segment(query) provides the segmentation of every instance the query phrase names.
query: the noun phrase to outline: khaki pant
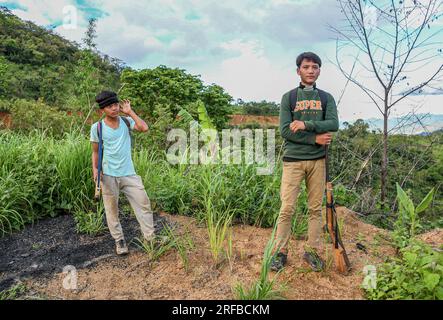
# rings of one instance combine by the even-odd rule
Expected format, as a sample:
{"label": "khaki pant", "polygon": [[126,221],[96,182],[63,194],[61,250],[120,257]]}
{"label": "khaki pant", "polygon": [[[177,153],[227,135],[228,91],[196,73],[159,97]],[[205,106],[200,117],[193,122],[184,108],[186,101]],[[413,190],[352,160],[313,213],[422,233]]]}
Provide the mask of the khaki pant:
{"label": "khaki pant", "polygon": [[288,244],[291,233],[291,223],[300,190],[301,183],[305,178],[308,195],[309,222],[308,227],[308,245],[314,249],[320,250],[322,242],[322,202],[325,189],[325,159],[320,159],[316,160],[311,160],[292,162],[283,162],[283,171],[280,194],[281,198],[281,207],[277,225],[276,237],[277,239],[277,246],[281,252],[288,253]]}
{"label": "khaki pant", "polygon": [[102,179],[102,193],[108,227],[112,236],[116,241],[124,239],[123,232],[119,218],[118,202],[120,190],[124,193],[134,211],[144,237],[149,239],[154,233],[154,229],[153,214],[151,208],[150,201],[146,193],[141,177],[137,175],[122,177],[115,177],[104,175]]}

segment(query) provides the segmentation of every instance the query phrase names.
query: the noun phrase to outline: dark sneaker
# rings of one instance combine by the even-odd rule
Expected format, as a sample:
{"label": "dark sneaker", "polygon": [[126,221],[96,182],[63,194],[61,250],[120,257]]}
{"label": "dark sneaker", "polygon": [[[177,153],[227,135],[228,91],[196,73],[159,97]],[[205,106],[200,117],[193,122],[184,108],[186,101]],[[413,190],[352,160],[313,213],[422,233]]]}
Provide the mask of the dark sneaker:
{"label": "dark sneaker", "polygon": [[271,267],[270,267],[272,271],[280,271],[286,265],[287,261],[287,255],[281,252],[280,252],[275,256],[273,257],[271,263]]}
{"label": "dark sneaker", "polygon": [[128,248],[124,239],[122,239],[117,241],[116,242],[116,254],[119,255],[124,255],[128,254],[129,251]]}
{"label": "dark sneaker", "polygon": [[313,271],[318,272],[323,271],[325,268],[325,263],[317,253],[317,252],[313,250],[311,251],[306,251],[303,256],[303,260],[307,262],[311,267]]}

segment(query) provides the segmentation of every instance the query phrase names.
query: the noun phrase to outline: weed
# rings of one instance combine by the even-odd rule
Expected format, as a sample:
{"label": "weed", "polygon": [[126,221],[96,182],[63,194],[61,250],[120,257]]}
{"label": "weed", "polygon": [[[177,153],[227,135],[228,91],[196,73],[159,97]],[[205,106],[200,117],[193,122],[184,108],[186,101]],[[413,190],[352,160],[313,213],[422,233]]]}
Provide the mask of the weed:
{"label": "weed", "polygon": [[19,283],[8,289],[4,291],[0,292],[0,301],[7,300],[15,300],[17,299],[25,293],[27,289],[25,285],[23,283]]}
{"label": "weed", "polygon": [[245,289],[242,284],[237,284],[234,289],[237,299],[244,300],[262,300],[283,299],[282,293],[285,289],[281,286],[278,290],[274,288],[276,284],[275,282],[280,272],[280,271],[274,276],[272,280],[269,280],[269,273],[272,260],[278,251],[277,249],[273,255],[273,252],[276,245],[275,232],[275,227],[271,237],[266,246],[264,251],[260,274],[259,279],[252,284],[250,288]]}
{"label": "weed", "polygon": [[443,300],[443,253],[436,251],[429,246],[421,242],[412,240],[409,246],[404,248],[400,249],[400,256],[389,261],[379,266],[377,273],[376,288],[369,288],[365,289],[367,298],[375,300],[394,299],[394,300],[407,299],[409,300],[414,299],[434,299]]}

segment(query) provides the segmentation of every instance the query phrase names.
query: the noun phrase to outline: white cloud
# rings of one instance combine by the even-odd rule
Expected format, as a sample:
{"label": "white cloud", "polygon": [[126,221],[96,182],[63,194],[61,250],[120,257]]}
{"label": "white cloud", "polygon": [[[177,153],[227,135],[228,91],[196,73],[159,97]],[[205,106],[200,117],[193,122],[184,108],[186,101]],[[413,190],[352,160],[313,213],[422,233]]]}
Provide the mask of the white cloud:
{"label": "white cloud", "polygon": [[[318,86],[332,93],[337,99],[346,81],[335,67],[326,61],[326,53],[332,59],[335,55],[335,44],[329,40],[330,34],[325,25],[338,21],[339,17],[335,0],[265,0],[249,1],[227,0],[223,1],[193,0],[151,0],[147,1],[135,0],[88,0],[89,6],[104,13],[97,21],[98,49],[107,54],[121,59],[133,67],[143,68],[154,67],[160,64],[182,68],[193,74],[201,74],[204,82],[221,84],[233,97],[248,100],[270,100],[279,102],[283,93],[296,86],[299,81],[296,71],[295,58],[301,51],[313,51],[318,53],[324,62]],[[20,17],[44,26],[63,21],[63,6],[74,4],[75,0],[19,0],[20,6],[26,8],[12,10]],[[350,84],[340,107],[341,118],[350,119],[378,116],[378,111],[360,89]],[[60,26],[54,30],[68,39],[81,42],[87,26],[87,12],[82,11],[83,5],[78,11],[79,24],[77,29],[67,30]],[[376,85],[373,78],[367,78],[366,83]]]}
{"label": "white cloud", "polygon": [[20,0],[19,3],[21,7],[25,8],[25,10],[19,9],[15,9],[11,11],[21,18],[25,20],[29,20],[34,22],[40,25],[49,25],[56,21],[63,21],[63,8],[70,5],[75,5],[75,1],[71,0],[60,0],[56,1],[46,0]]}
{"label": "white cloud", "polygon": [[241,98],[245,100],[273,100],[279,102],[284,90],[288,90],[296,85],[294,83],[296,80],[294,74],[291,74],[290,70],[286,70],[282,64],[273,62],[265,55],[263,44],[258,41],[252,41],[234,40],[222,44],[220,48],[236,53],[237,56],[223,60],[217,68],[206,73],[204,78],[209,82],[215,82],[223,86],[232,95],[236,98]]}

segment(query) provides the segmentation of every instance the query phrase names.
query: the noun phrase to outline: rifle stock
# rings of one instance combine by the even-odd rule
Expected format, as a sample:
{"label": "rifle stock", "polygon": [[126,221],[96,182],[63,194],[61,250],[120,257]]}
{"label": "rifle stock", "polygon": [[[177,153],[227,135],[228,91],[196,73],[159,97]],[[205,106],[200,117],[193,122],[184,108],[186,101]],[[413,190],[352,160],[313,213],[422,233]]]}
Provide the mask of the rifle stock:
{"label": "rifle stock", "polygon": [[95,184],[95,198],[97,201],[100,197],[101,193],[101,186],[99,185],[98,178]]}
{"label": "rifle stock", "polygon": [[346,252],[345,248],[341,239],[333,197],[333,188],[332,184],[329,180],[328,155],[328,148],[326,148],[326,201],[326,216],[327,228],[329,233],[332,240],[334,260],[338,271],[343,274],[348,274],[351,269],[351,265]]}

